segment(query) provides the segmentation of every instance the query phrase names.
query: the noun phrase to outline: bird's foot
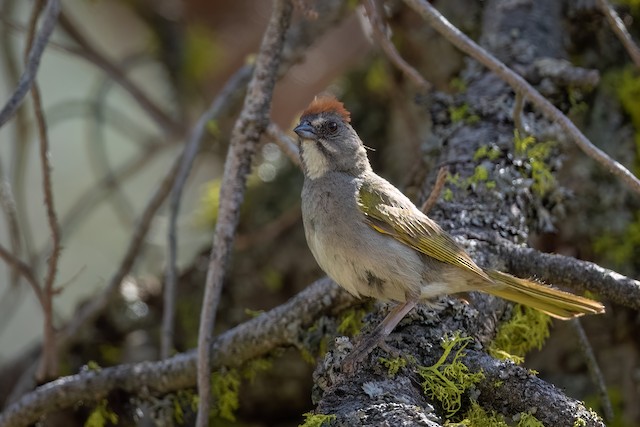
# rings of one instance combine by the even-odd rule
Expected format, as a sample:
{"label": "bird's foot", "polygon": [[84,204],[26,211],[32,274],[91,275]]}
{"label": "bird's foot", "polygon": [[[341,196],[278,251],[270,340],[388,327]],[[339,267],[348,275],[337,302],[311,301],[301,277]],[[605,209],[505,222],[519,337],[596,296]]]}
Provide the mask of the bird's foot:
{"label": "bird's foot", "polygon": [[345,374],[350,375],[354,374],[357,370],[358,366],[377,346],[381,344],[384,335],[374,332],[362,338],[360,342],[356,345],[346,358],[342,362],[342,370]]}

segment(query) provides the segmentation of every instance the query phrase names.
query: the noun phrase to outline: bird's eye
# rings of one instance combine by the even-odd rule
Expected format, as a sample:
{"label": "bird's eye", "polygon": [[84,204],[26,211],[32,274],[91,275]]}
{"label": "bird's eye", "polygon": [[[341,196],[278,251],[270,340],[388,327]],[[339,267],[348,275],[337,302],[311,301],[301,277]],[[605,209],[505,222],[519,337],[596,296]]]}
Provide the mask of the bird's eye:
{"label": "bird's eye", "polygon": [[329,132],[333,134],[334,133],[337,131],[338,127],[337,123],[332,121],[327,123],[327,128]]}

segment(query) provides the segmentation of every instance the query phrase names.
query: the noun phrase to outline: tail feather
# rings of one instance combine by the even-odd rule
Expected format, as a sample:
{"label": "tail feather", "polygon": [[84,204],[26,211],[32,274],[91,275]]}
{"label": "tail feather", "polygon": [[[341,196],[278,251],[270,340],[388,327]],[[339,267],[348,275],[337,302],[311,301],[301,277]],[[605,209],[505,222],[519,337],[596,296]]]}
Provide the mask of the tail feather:
{"label": "tail feather", "polygon": [[553,317],[566,320],[588,314],[597,314],[604,313],[604,306],[599,302],[562,291],[528,280],[515,277],[508,274],[493,270],[486,270],[487,275],[494,281],[495,285],[481,290],[496,296],[537,309]]}

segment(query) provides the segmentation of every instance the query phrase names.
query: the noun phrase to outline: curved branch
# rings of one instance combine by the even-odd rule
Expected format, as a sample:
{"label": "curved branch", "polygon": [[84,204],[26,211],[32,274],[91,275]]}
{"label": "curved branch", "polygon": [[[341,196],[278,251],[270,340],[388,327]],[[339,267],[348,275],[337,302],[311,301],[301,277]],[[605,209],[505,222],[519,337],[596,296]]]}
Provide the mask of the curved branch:
{"label": "curved branch", "polygon": [[575,126],[573,122],[519,75],[509,68],[490,53],[468,37],[452,24],[442,15],[426,0],[403,0],[419,14],[437,31],[458,48],[482,64],[495,73],[516,91],[523,94],[550,120],[558,123],[561,127],[587,155],[602,165],[611,173],[615,175],[628,185],[628,187],[640,195],[640,180],[620,163],[612,159],[604,152],[592,144],[584,134]]}
{"label": "curved branch", "polygon": [[236,91],[245,86],[249,79],[253,70],[253,66],[245,65],[232,76],[212,102],[209,108],[200,117],[191,132],[182,154],[182,158],[178,175],[172,189],[169,205],[168,240],[168,261],[166,277],[163,293],[164,300],[163,307],[162,334],[161,341],[161,357],[165,358],[169,356],[173,343],[177,273],[176,261],[177,257],[177,237],[176,232],[178,215],[185,184],[192,168],[195,158],[199,151],[203,135],[208,123],[219,115],[229,103],[229,99]]}
{"label": "curved branch", "polygon": [[[160,394],[195,386],[197,352],[193,350],[158,362],[147,362],[111,367],[64,377],[46,384],[23,396],[0,414],[0,426],[14,427],[32,424],[51,411],[75,406],[80,402],[89,404],[100,400],[116,389],[133,394],[148,392]],[[217,367],[225,366],[236,367],[251,359],[264,356],[280,346],[298,346],[299,333],[313,324],[318,317],[326,313],[336,313],[353,304],[357,301],[326,277],[313,283],[289,301],[222,334],[212,344],[212,366]]]}
{"label": "curved branch", "polygon": [[28,55],[25,69],[14,92],[0,112],[0,127],[2,127],[14,114],[24,100],[25,95],[29,92],[37,74],[43,52],[56,25],[61,8],[59,0],[48,0],[44,13],[43,21],[40,30],[34,40]]}
{"label": "curved branch", "polygon": [[627,51],[632,60],[637,67],[640,68],[640,50],[633,40],[629,32],[625,26],[622,20],[613,7],[609,3],[607,0],[597,0],[598,5],[602,13],[604,14],[612,29]]}

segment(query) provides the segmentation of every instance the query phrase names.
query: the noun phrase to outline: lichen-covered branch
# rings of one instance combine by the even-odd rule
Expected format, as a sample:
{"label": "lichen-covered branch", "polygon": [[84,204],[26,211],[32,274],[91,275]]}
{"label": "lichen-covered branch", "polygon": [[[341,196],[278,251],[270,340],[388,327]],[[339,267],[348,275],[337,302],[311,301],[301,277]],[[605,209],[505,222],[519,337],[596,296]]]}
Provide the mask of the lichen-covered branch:
{"label": "lichen-covered branch", "polygon": [[210,360],[211,343],[218,303],[231,251],[246,186],[246,177],[250,171],[251,161],[259,140],[268,124],[271,98],[279,67],[286,33],[290,23],[293,7],[289,0],[278,0],[274,3],[272,14],[257,57],[253,75],[249,85],[242,110],[232,132],[230,144],[225,163],[220,192],[220,202],[205,285],[205,292],[202,306],[198,339],[198,378],[199,406],[196,424],[202,427],[208,425],[210,392],[211,387],[210,380],[211,369]]}
{"label": "lichen-covered branch", "polygon": [[[28,426],[52,411],[75,406],[81,401],[85,404],[99,401],[116,389],[135,395],[141,393],[161,394],[196,386],[196,364],[197,354],[195,350],[160,361],[117,366],[64,377],[46,384],[23,396],[0,414],[0,424],[4,427]],[[285,346],[298,346],[301,333],[308,328],[323,314],[336,314],[356,301],[326,277],[313,283],[289,301],[222,334],[212,342],[212,367],[238,367],[249,360],[264,356],[277,348]]]}
{"label": "lichen-covered branch", "polygon": [[501,257],[506,263],[508,270],[514,274],[525,277],[535,277],[546,282],[561,286],[565,286],[577,291],[588,291],[596,294],[604,299],[640,311],[640,281],[629,278],[593,263],[562,255],[543,253],[531,248],[512,245],[505,245],[496,248]]}
{"label": "lichen-covered branch", "polygon": [[630,189],[640,195],[640,180],[631,172],[620,163],[612,159],[608,155],[591,143],[588,139],[569,118],[543,96],[525,80],[493,55],[473,41],[453,25],[426,0],[405,0],[405,2],[424,18],[435,29],[457,47],[498,75],[516,91],[522,93],[550,120],[558,123],[561,127],[584,152],[603,166],[610,172],[625,182]]}

